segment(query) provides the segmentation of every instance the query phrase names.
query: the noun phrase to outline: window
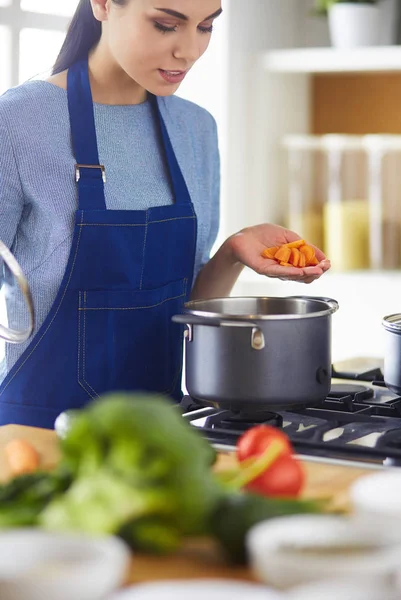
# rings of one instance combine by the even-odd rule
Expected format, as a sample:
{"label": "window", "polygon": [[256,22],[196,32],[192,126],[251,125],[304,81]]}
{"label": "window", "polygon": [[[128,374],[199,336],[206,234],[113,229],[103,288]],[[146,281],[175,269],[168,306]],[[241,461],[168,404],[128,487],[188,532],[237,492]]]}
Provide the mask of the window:
{"label": "window", "polygon": [[0,0],[0,94],[10,87],[37,76],[47,75],[54,63],[63,42],[64,36],[70,20],[80,0]]}
{"label": "window", "polygon": [[7,27],[0,25],[0,93],[9,87],[9,83],[11,78],[11,54],[10,50],[11,46],[11,37],[9,29]]}
{"label": "window", "polygon": [[78,3],[78,0],[21,0],[21,9],[25,11],[61,16],[71,17],[73,14]]}
{"label": "window", "polygon": [[[64,39],[64,32],[60,31],[25,28],[20,31],[19,45],[20,49],[19,62],[19,83],[36,76],[42,77],[44,75],[49,75],[53,64]],[[34,47],[35,51],[31,52]]]}

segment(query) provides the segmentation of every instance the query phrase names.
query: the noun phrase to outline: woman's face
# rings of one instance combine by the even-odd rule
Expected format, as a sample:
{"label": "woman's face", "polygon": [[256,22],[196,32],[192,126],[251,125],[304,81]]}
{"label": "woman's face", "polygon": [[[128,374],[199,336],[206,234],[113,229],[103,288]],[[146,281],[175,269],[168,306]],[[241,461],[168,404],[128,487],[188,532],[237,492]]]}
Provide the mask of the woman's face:
{"label": "woman's face", "polygon": [[131,79],[146,90],[158,96],[167,96],[175,93],[187,73],[206,50],[210,42],[214,19],[221,13],[221,0],[129,0],[122,6],[107,0],[105,7],[105,17],[102,37],[106,43],[113,59]]}

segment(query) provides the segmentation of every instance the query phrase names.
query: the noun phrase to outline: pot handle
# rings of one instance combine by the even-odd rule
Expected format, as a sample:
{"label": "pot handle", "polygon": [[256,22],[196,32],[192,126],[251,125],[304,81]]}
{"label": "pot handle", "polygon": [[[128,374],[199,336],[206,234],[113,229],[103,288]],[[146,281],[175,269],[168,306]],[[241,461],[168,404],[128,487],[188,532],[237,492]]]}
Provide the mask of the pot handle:
{"label": "pot handle", "polygon": [[178,323],[186,325],[203,325],[215,327],[219,327],[223,326],[230,327],[240,327],[253,328],[258,326],[250,321],[223,320],[218,318],[206,317],[201,317],[196,315],[186,314],[180,314],[172,316],[172,321]]}
{"label": "pot handle", "polygon": [[337,311],[339,309],[339,305],[337,301],[331,298],[326,297],[314,296],[293,296],[293,298],[303,299],[308,300],[315,300],[322,301],[326,303],[331,307],[333,311]]}

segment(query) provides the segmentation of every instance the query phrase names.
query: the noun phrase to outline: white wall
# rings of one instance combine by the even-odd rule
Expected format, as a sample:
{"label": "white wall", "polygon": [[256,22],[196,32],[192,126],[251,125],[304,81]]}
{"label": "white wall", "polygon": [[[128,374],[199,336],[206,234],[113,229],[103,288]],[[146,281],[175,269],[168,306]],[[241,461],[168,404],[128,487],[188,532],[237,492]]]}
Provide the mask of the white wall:
{"label": "white wall", "polygon": [[[263,219],[264,186],[260,184],[265,176],[259,172],[269,163],[266,159],[266,128],[275,122],[274,106],[269,108],[269,95],[264,92],[258,57],[260,53],[270,48],[292,46],[297,38],[297,19],[300,9],[299,0],[246,0],[231,0],[228,30],[228,39],[230,60],[228,66],[228,146],[229,150],[228,163],[228,178],[226,182],[227,191],[223,206],[223,226],[225,234],[231,233],[245,226]],[[266,102],[266,110],[258,113],[263,115],[262,121],[255,117],[255,104]]]}
{"label": "white wall", "polygon": [[300,0],[302,14],[300,15],[299,46],[304,47],[310,47],[329,46],[329,36],[328,23],[326,18],[321,16],[315,16],[313,13],[313,8],[315,5],[315,0]]}
{"label": "white wall", "polygon": [[[228,66],[231,56],[228,35],[230,23],[231,0],[223,0],[222,5],[224,13],[215,21],[214,29],[210,45],[203,57],[198,62],[180,87],[177,95],[194,102],[208,110],[216,120],[218,129],[221,166],[221,205],[226,206],[227,184],[229,178],[228,167],[229,163],[228,152],[228,133],[229,72]],[[224,237],[224,231],[225,215],[222,215],[222,226],[216,246],[217,248]]]}

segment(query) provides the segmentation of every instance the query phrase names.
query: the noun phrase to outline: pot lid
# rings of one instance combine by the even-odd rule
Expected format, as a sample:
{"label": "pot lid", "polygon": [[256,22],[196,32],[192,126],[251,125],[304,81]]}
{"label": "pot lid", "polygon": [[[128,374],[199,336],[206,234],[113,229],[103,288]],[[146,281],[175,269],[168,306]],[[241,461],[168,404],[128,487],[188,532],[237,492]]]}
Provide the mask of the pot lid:
{"label": "pot lid", "polygon": [[389,315],[385,317],[384,318],[382,322],[383,325],[387,330],[392,331],[401,332],[401,312],[396,314]]}

